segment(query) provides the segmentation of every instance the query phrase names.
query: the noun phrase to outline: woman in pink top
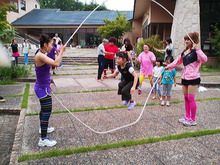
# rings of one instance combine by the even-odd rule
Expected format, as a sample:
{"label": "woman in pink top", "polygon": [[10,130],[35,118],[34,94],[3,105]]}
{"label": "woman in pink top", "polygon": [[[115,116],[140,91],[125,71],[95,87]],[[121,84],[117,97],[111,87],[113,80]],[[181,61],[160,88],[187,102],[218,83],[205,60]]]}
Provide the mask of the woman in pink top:
{"label": "woman in pink top", "polygon": [[143,47],[143,51],[144,50],[138,57],[137,59],[136,57],[137,62],[141,64],[140,69],[140,74],[139,81],[140,83],[138,89],[138,94],[141,94],[141,87],[143,82],[146,75],[148,75],[149,80],[152,88],[153,84],[153,64],[156,60],[155,54],[150,51],[149,50],[150,48],[149,44],[145,43]]}
{"label": "woman in pink top", "polygon": [[184,38],[186,47],[185,49],[179,57],[172,63],[165,68],[170,69],[174,68],[178,65],[182,64],[182,62],[184,66],[182,72],[182,77],[181,75],[182,81],[182,87],[185,101],[185,105],[186,115],[180,119],[178,121],[184,125],[187,126],[196,126],[197,124],[195,119],[196,115],[197,105],[195,99],[195,94],[200,83],[200,76],[199,69],[202,63],[206,62],[207,61],[207,57],[203,52],[202,50],[197,47],[197,45],[199,42],[199,34],[196,32],[188,34],[193,41],[193,43],[186,34]]}

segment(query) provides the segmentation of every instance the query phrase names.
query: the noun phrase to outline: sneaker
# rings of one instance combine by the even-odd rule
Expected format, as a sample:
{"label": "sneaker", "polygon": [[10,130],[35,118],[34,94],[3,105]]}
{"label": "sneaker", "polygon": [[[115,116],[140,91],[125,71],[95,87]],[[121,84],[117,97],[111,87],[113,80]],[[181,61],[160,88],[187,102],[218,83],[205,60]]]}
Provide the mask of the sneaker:
{"label": "sneaker", "polygon": [[[51,133],[56,129],[53,127],[49,127],[48,125],[47,132],[47,133]],[[40,127],[39,132],[41,135],[41,129]]]}
{"label": "sneaker", "polygon": [[54,140],[52,140],[48,137],[44,138],[43,139],[41,138],[39,139],[38,146],[43,147],[47,146],[51,147],[57,144],[58,143]]}
{"label": "sneaker", "polygon": [[0,102],[5,102],[5,100],[1,95],[0,98]]}
{"label": "sneaker", "polygon": [[178,120],[179,123],[181,123],[185,122],[188,118],[185,116]]}
{"label": "sneaker", "polygon": [[53,71],[53,75],[56,75],[55,71],[54,73]]}
{"label": "sneaker", "polygon": [[163,101],[162,99],[161,106],[164,106],[165,104],[164,99]]}
{"label": "sneaker", "polygon": [[127,105],[129,102],[130,101],[124,100],[123,101],[123,105]]}
{"label": "sneaker", "polygon": [[127,109],[127,110],[131,110],[135,107],[136,103],[135,101],[131,103],[130,101],[128,108]]}
{"label": "sneaker", "polygon": [[182,123],[184,124],[182,125],[187,126],[196,126],[197,125],[196,121],[191,120],[193,119],[188,119]]}
{"label": "sneaker", "polygon": [[142,92],[140,88],[139,87],[138,91],[139,96]]}
{"label": "sneaker", "polygon": [[169,100],[168,102],[167,100],[166,106],[170,106]]}

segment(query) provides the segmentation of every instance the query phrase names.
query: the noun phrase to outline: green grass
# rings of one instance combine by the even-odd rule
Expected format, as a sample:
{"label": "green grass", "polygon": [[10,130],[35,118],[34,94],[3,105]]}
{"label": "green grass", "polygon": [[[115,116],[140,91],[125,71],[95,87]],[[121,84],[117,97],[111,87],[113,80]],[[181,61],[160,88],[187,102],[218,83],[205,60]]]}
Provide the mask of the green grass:
{"label": "green grass", "polygon": [[10,85],[15,84],[17,83],[13,80],[9,79],[5,79],[0,81],[0,85]]}
{"label": "green grass", "polygon": [[27,108],[28,106],[28,100],[29,92],[30,84],[26,84],[25,92],[24,93],[22,103],[21,108]]}
{"label": "green grass", "polygon": [[76,148],[58,149],[54,149],[54,150],[37,153],[23,155],[19,157],[18,161],[20,162],[24,161],[40,159],[54,157],[58,156],[75,154],[88,152],[97,151],[107,150],[117,148],[134,146],[139,145],[154,143],[166,141],[183,139],[188,138],[204,136],[209,135],[218,134],[220,133],[220,129],[217,129],[213,130],[203,130],[192,132],[186,132],[178,134],[171,135],[160,137],[150,137],[146,139],[135,140],[123,141],[115,143],[108,144],[104,144],[93,146]]}
{"label": "green grass", "polygon": [[[119,106],[115,106],[103,107],[93,108],[77,109],[70,109],[70,111],[74,113],[77,112],[81,112],[96,111],[106,110],[115,109],[120,109],[125,108],[128,106],[120,105]],[[199,102],[203,101],[207,101],[220,100],[220,98],[216,97],[214,98],[198,99],[195,100]],[[68,111],[64,110],[62,111],[52,111],[52,114],[59,114],[68,113]],[[174,101],[170,102],[170,104],[177,104],[184,103],[184,101]],[[39,113],[28,113],[24,116],[34,116],[39,115]],[[160,103],[150,103],[145,106],[151,106],[160,105]],[[137,104],[136,107],[142,107],[145,105],[143,104]]]}
{"label": "green grass", "polygon": [[213,66],[207,65],[202,65],[200,69],[200,71],[209,72],[220,72],[220,65],[216,68],[211,67]]}
{"label": "green grass", "polygon": [[14,95],[5,95],[2,97],[20,97],[24,95],[22,94],[18,94]]}

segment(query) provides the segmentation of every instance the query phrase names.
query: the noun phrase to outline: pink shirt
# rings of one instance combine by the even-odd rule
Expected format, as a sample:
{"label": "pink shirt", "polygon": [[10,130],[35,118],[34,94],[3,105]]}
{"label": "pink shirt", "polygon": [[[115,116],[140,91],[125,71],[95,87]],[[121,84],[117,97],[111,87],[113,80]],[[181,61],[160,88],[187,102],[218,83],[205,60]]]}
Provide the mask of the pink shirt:
{"label": "pink shirt", "polygon": [[[207,61],[207,57],[201,49],[196,49],[197,57],[197,61],[192,62],[183,67],[182,74],[181,73],[181,78],[185,80],[193,80],[199,78],[200,76],[199,67],[200,69],[201,64],[206,62]],[[177,59],[167,66],[167,67],[171,69],[177,67],[175,66],[179,65],[183,63],[183,57],[181,56],[180,55]]]}
{"label": "pink shirt", "polygon": [[146,52],[148,53],[142,52],[139,56],[139,58],[138,56],[140,62],[141,62],[140,70],[140,74],[143,75],[153,75],[153,64],[151,60],[154,60],[155,62],[156,58],[155,55],[150,51]]}

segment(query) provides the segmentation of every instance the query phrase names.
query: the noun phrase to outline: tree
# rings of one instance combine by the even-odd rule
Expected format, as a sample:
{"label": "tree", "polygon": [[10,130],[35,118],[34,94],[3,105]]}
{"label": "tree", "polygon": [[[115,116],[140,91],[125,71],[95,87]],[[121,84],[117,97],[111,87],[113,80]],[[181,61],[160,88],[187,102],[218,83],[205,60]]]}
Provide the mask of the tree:
{"label": "tree", "polygon": [[[92,3],[92,2],[89,4],[85,4],[82,10],[85,11],[91,11],[95,9],[98,5],[97,3]],[[106,7],[101,5],[98,9],[97,7],[97,11],[104,11],[108,10]]]}
{"label": "tree", "polygon": [[0,37],[3,41],[7,41],[11,39],[13,36],[14,28],[13,30],[10,24],[7,20],[7,12],[8,12],[12,11],[16,9],[15,5],[9,4],[11,3],[6,3],[0,2]]}
{"label": "tree", "polygon": [[103,20],[105,24],[104,26],[100,26],[97,30],[101,37],[106,38],[114,37],[118,39],[121,39],[124,33],[132,30],[132,27],[130,22],[126,20],[126,14],[122,15],[118,12],[118,15],[116,19],[111,21],[107,19],[105,19]]}
{"label": "tree", "polygon": [[213,44],[215,48],[214,49],[218,57],[219,56],[220,58],[220,31],[218,27],[220,25],[217,24],[213,26],[212,25],[213,31],[213,37],[208,39],[211,40],[209,41]]}
{"label": "tree", "polygon": [[[99,5],[95,3],[85,4],[81,2],[78,2],[78,0],[40,0],[41,4],[41,8],[46,9],[60,9],[62,11],[90,11],[94,9]],[[97,10],[106,10],[108,9],[104,6],[100,6]]]}

